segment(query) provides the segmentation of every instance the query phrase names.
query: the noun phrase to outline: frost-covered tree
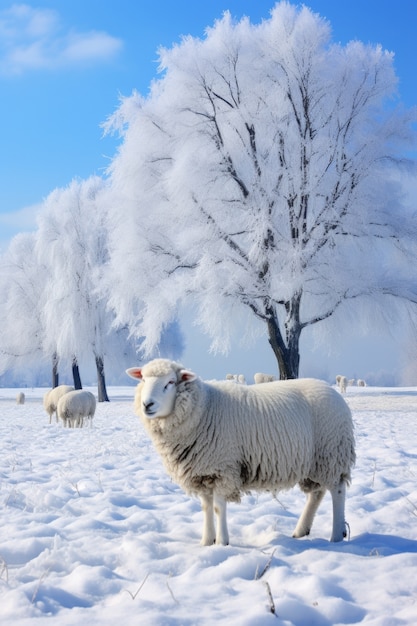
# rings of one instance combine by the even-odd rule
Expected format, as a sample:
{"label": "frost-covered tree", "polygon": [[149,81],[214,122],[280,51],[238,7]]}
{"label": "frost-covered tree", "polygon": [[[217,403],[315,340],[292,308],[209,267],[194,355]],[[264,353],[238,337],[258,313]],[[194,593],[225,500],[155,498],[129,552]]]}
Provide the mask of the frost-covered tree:
{"label": "frost-covered tree", "polygon": [[398,312],[417,300],[415,282],[411,268],[415,266],[417,225],[403,205],[396,167],[405,164],[406,150],[412,147],[414,113],[402,109],[395,100],[397,83],[391,52],[353,40],[345,46],[332,43],[329,24],[306,7],[298,8],[282,1],[272,9],[270,18],[255,26],[246,18],[235,24],[227,12],[201,39],[187,37],[171,49],[160,49],[161,77],[152,84],[148,97],[128,96],[108,122],[107,130],[118,129],[123,140],[110,168],[113,202],[110,208],[112,265],[110,299],[120,321],[135,327],[145,352],[152,352],[164,328],[176,318],[183,304],[192,303],[197,323],[212,337],[214,350],[228,350],[234,330],[246,336],[255,320],[255,333],[262,327],[276,356],[281,378],[298,377],[301,332],[331,318],[341,318],[354,309],[359,317],[365,310]]}
{"label": "frost-covered tree", "polygon": [[84,181],[73,181],[67,188],[54,190],[46,199],[38,219],[37,257],[49,269],[42,312],[46,333],[44,341],[46,350],[52,349],[62,358],[70,362],[74,371],[78,372],[78,362],[93,354],[97,371],[99,401],[108,401],[105,379],[104,360],[113,316],[106,310],[106,304],[98,294],[97,286],[107,259],[106,233],[104,212],[100,206],[99,197],[104,185],[100,177],[92,177]]}
{"label": "frost-covered tree", "polygon": [[31,233],[21,233],[12,239],[8,248],[0,259],[0,300],[2,304],[0,308],[0,326],[2,330],[0,337],[0,372],[21,367],[27,372],[31,365],[38,364],[43,360],[43,327],[41,318],[45,272],[45,268],[37,263],[34,255],[36,236]]}

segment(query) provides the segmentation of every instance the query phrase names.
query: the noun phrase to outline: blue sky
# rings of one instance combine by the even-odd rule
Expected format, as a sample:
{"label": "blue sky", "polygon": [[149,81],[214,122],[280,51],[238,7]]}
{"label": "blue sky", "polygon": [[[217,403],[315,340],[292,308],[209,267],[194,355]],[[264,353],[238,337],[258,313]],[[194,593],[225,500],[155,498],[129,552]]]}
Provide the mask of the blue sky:
{"label": "blue sky", "polygon": [[[55,188],[65,186],[75,177],[85,178],[103,172],[115,151],[115,139],[102,136],[101,124],[117,108],[120,95],[129,95],[134,88],[146,95],[150,83],[157,74],[157,50],[160,45],[169,47],[183,35],[204,36],[204,30],[227,10],[237,19],[247,14],[254,23],[268,16],[274,0],[207,0],[203,2],[184,0],[31,0],[25,2],[0,0],[0,249],[5,246],[8,239],[17,232],[32,228],[37,205]],[[417,85],[415,64],[417,59],[417,0],[312,0],[304,4],[330,21],[334,40],[343,44],[352,39],[377,44],[394,52],[400,95],[406,106],[417,105]]]}

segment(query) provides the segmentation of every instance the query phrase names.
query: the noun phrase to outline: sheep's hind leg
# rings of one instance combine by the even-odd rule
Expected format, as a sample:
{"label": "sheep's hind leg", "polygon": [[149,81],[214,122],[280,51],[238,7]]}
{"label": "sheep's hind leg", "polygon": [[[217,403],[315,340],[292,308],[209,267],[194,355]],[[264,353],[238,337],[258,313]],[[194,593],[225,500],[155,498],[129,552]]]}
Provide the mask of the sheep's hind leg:
{"label": "sheep's hind leg", "polygon": [[346,484],[343,478],[334,488],[330,490],[333,507],[333,526],[332,535],[330,541],[335,542],[342,541],[346,536],[345,508]]}
{"label": "sheep's hind leg", "polygon": [[225,499],[218,495],[219,494],[214,493],[214,510],[216,515],[217,521],[217,525],[216,544],[221,545],[229,545],[229,537],[227,523],[227,503]]}
{"label": "sheep's hind leg", "polygon": [[213,497],[213,493],[208,494],[204,494],[200,495],[200,499],[203,513],[203,532],[201,541],[201,545],[205,546],[212,545],[215,541],[216,535],[214,523],[214,514]]}
{"label": "sheep's hind leg", "polygon": [[309,535],[316,512],[324,496],[326,489],[319,487],[312,490],[307,493],[307,500],[305,506],[294,531],[293,536],[294,538],[298,538]]}

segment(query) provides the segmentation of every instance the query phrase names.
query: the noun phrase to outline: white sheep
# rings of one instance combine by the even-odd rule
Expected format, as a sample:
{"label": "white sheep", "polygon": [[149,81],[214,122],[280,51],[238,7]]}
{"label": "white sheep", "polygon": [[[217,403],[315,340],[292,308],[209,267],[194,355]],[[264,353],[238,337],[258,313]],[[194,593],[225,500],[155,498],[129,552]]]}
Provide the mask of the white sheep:
{"label": "white sheep", "polygon": [[21,391],[17,393],[16,400],[16,404],[21,405],[23,405],[25,402],[25,393]]}
{"label": "white sheep", "polygon": [[242,374],[230,374],[230,373],[226,375],[226,380],[235,382],[241,384],[246,384],[246,380],[244,375]]}
{"label": "white sheep", "polygon": [[[168,473],[186,492],[200,496],[203,512],[202,545],[228,544],[226,501],[239,502],[242,494],[260,490],[275,492],[298,484],[307,495],[307,502],[292,536],[301,537],[309,534],[316,511],[327,489],[331,492],[333,503],[333,520],[332,541],[341,541],[346,535],[344,511],[346,487],[355,458],[353,427],[350,410],[340,394],[324,382],[311,379],[291,380],[245,386],[223,381],[207,383],[175,362],[165,359],[157,359],[142,367],[134,367],[127,370],[128,375],[140,380],[135,393],[135,409],[152,439]],[[217,517],[217,533],[214,524],[214,512]]]}
{"label": "white sheep", "polygon": [[254,380],[255,384],[259,384],[268,382],[272,382],[276,380],[276,377],[273,375],[271,375],[263,373],[255,373],[254,376]]}
{"label": "white sheep", "polygon": [[362,387],[366,387],[366,382],[362,379],[358,379],[357,384],[357,386]]}
{"label": "white sheep", "polygon": [[[51,424],[53,415],[56,411],[58,402],[62,395],[74,390],[74,387],[67,385],[59,385],[45,393],[43,399],[43,405],[45,409],[49,416],[49,423]],[[56,413],[56,420],[58,423],[58,416]]]}
{"label": "white sheep", "polygon": [[336,382],[339,388],[341,393],[346,393],[347,388],[348,384],[348,380],[346,376],[338,375],[336,377]]}
{"label": "white sheep", "polygon": [[59,399],[57,407],[57,416],[63,421],[64,426],[73,427],[83,427],[84,418],[90,419],[90,424],[94,416],[96,407],[96,400],[94,394],[85,390],[73,390],[64,395]]}

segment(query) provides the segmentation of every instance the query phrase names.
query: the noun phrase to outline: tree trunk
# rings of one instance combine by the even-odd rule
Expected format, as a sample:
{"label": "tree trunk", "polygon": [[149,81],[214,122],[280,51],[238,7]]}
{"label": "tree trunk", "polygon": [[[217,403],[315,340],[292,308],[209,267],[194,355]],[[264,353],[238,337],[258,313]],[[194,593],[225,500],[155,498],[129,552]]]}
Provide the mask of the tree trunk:
{"label": "tree trunk", "polygon": [[268,307],[267,314],[268,340],[277,360],[280,380],[295,379],[299,377],[299,366],[300,360],[299,347],[299,343],[301,332],[301,325],[298,320],[299,303],[295,302],[296,307],[289,307],[290,314],[287,320],[286,327],[286,334],[287,344],[284,342],[280,328],[278,318],[276,312],[272,307]]}
{"label": "tree trunk", "polygon": [[73,378],[74,386],[75,390],[82,389],[82,384],[80,376],[77,359],[74,355],[72,362],[72,372]]}
{"label": "tree trunk", "polygon": [[98,388],[98,402],[108,402],[109,400],[107,393],[105,379],[103,358],[96,355],[95,359],[97,372]]}
{"label": "tree trunk", "polygon": [[56,352],[55,352],[52,357],[52,388],[56,388],[59,384],[59,374],[58,370],[59,358]]}

